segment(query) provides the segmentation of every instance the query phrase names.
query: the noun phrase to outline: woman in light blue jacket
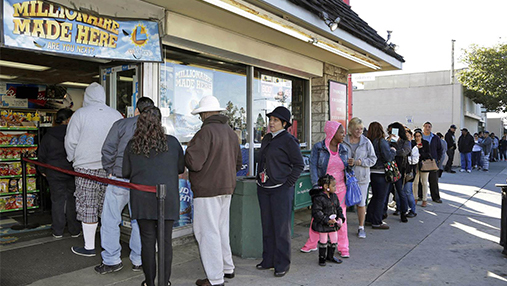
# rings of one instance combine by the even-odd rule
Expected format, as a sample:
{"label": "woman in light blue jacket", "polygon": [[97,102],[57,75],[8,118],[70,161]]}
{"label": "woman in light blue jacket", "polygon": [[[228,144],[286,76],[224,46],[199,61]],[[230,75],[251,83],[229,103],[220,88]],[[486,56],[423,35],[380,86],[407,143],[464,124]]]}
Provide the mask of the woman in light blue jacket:
{"label": "woman in light blue jacket", "polygon": [[366,238],[366,234],[364,230],[364,225],[366,209],[366,201],[369,183],[370,183],[370,167],[374,166],[377,159],[373,146],[368,138],[363,135],[364,126],[362,121],[359,117],[354,117],[349,121],[348,128],[348,133],[343,142],[349,152],[348,157],[348,165],[353,166],[353,170],[358,181],[361,192],[361,202],[358,204],[357,211],[359,223],[358,236],[360,238]]}

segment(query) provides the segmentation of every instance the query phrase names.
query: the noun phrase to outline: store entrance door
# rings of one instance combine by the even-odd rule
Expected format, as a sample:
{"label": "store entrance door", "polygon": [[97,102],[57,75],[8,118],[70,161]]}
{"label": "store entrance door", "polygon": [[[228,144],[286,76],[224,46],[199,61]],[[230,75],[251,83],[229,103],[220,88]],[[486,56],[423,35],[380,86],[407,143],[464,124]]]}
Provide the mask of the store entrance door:
{"label": "store entrance door", "polygon": [[120,112],[123,116],[128,117],[134,116],[135,104],[137,100],[139,91],[139,69],[138,65],[123,65],[115,67],[101,68],[101,83],[106,91],[106,104]]}

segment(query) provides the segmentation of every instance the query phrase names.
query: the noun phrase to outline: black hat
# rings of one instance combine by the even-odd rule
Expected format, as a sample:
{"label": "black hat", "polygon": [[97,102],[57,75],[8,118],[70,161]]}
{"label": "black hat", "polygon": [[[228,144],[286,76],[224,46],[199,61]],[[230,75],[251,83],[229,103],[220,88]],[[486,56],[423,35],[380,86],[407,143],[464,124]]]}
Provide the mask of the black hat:
{"label": "black hat", "polygon": [[463,128],[463,129],[460,130],[463,131],[469,132],[467,128]]}
{"label": "black hat", "polygon": [[284,127],[286,128],[290,127],[292,124],[290,123],[291,117],[291,113],[287,108],[283,106],[278,106],[280,107],[276,107],[271,113],[266,114],[267,117],[273,116],[278,118],[282,120],[283,121],[287,122],[287,125]]}
{"label": "black hat", "polygon": [[449,127],[452,129],[457,129],[456,125],[453,124]]}

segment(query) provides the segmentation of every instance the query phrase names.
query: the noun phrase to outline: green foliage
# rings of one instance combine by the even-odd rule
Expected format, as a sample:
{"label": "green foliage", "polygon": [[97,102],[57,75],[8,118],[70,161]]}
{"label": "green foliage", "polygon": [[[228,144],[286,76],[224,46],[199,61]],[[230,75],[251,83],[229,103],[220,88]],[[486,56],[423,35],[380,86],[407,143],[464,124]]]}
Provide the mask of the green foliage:
{"label": "green foliage", "polygon": [[476,103],[481,104],[490,111],[507,112],[507,45],[500,44],[493,47],[480,47],[476,45],[472,45],[468,50],[465,50],[461,60],[468,65],[467,69],[461,72],[458,76],[458,80],[462,83],[465,88],[465,95],[472,99]]}

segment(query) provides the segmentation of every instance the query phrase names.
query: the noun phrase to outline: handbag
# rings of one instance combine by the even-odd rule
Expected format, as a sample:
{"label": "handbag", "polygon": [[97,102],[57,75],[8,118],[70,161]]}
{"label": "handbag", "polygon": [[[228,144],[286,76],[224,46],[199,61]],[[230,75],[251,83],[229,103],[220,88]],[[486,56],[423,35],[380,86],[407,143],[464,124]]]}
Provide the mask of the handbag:
{"label": "handbag", "polygon": [[422,160],[421,165],[420,171],[425,172],[436,171],[440,169],[438,167],[435,160],[433,159],[425,159],[427,160]]}
{"label": "handbag", "polygon": [[[401,173],[399,169],[395,160],[391,161],[389,161],[385,163],[384,164],[385,178],[387,182],[392,183],[396,182],[397,181],[401,178]],[[382,157],[382,152],[380,146],[380,139],[378,142],[378,148],[380,153],[380,157]]]}
{"label": "handbag", "polygon": [[357,178],[356,178],[353,170],[349,170],[351,171],[345,171],[346,181],[346,187],[345,204],[348,206],[352,206],[360,203],[362,199],[361,191],[358,182]]}
{"label": "handbag", "polygon": [[405,182],[409,182],[413,180],[415,178],[415,174],[413,166],[409,166],[409,168],[406,172],[404,176],[404,178]]}

